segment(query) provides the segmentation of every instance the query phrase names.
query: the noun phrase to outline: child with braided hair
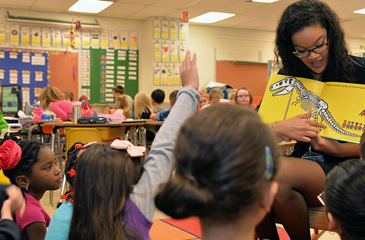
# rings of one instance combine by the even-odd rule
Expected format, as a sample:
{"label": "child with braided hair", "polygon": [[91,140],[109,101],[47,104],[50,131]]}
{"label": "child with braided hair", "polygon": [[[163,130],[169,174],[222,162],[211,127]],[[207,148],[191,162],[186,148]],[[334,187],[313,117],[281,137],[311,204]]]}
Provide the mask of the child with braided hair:
{"label": "child with braided hair", "polygon": [[62,195],[61,198],[65,199],[65,202],[57,209],[52,218],[49,225],[46,236],[45,235],[45,240],[67,240],[68,238],[70,225],[72,217],[73,207],[73,198],[74,194],[73,189],[76,172],[77,163],[80,156],[83,151],[89,146],[77,141],[67,152],[67,159],[64,172],[66,179],[69,184],[69,191]]}
{"label": "child with braided hair", "polygon": [[29,240],[40,239],[44,239],[50,220],[49,216],[39,203],[39,201],[47,190],[55,190],[61,187],[62,181],[62,177],[60,169],[56,165],[56,161],[55,156],[51,149],[47,147],[42,143],[37,141],[2,139],[0,142],[0,167],[6,176],[10,179],[11,183],[20,187],[24,193],[27,203],[23,217],[20,217],[18,213],[16,215],[17,224]]}
{"label": "child with braided hair", "polygon": [[197,91],[199,84],[199,80],[196,67],[196,54],[192,60],[189,50],[180,68],[182,83],[184,87],[180,90],[174,107],[171,111],[168,118],[157,134],[146,160],[144,154],[144,147],[137,147],[126,141],[116,140],[112,143],[100,143],[92,145],[83,152],[78,160],[75,178],[73,212],[69,235],[69,240],[102,240],[141,239],[150,240],[149,231],[152,225],[152,219],[155,212],[154,197],[157,193],[160,185],[169,179],[173,162],[172,154],[177,132],[186,118],[195,112],[199,101],[199,95]]}

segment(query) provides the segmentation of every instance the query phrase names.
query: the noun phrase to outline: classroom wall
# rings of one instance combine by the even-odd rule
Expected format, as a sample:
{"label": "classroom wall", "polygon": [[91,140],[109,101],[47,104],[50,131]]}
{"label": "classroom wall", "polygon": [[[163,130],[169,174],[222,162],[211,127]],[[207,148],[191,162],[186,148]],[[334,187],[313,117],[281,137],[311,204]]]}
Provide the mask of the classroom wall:
{"label": "classroom wall", "polygon": [[[232,60],[241,61],[264,62],[273,59],[273,56],[275,32],[267,31],[240,29],[234,28],[214,27],[190,24],[187,43],[187,48],[198,55],[197,63],[200,79],[200,88],[204,87],[208,82],[216,80],[215,73],[216,72],[215,65],[217,60]],[[165,101],[168,101],[168,97],[171,92],[180,87],[168,86],[153,86],[153,49],[152,18],[144,20],[121,19],[109,17],[102,17],[72,14],[54,13],[38,11],[7,9],[0,9],[0,22],[6,22],[7,36],[8,39],[10,23],[5,21],[6,12],[9,11],[11,15],[32,17],[49,18],[63,20],[80,20],[86,22],[92,22],[97,19],[102,28],[111,30],[115,29],[120,30],[131,30],[138,31],[138,46],[140,54],[139,68],[140,80],[139,90],[145,92],[150,95],[153,90],[157,88],[163,89],[167,95]],[[364,52],[358,47],[365,44],[364,39],[346,38],[350,49],[354,53]],[[9,47],[8,45],[0,46],[1,47]]]}

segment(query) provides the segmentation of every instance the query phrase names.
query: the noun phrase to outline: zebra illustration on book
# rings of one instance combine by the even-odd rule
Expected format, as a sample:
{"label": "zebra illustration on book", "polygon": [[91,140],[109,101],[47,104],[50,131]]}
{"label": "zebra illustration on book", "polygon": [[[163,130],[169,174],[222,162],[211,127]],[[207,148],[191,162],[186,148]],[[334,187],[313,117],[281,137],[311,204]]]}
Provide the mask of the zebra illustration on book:
{"label": "zebra illustration on book", "polygon": [[291,104],[295,106],[300,103],[302,109],[306,111],[312,110],[312,116],[317,123],[318,121],[318,117],[321,117],[321,122],[325,121],[333,130],[341,134],[348,135],[354,137],[361,137],[361,136],[349,132],[345,130],[337,123],[328,109],[328,104],[316,94],[308,90],[304,86],[301,81],[293,77],[287,77],[275,83],[270,86],[270,91],[272,92],[278,90],[280,90],[273,93],[272,96],[284,95],[291,94],[289,100],[284,118],[285,120],[286,116],[294,89],[295,89],[299,96],[295,99],[297,100],[291,103]]}

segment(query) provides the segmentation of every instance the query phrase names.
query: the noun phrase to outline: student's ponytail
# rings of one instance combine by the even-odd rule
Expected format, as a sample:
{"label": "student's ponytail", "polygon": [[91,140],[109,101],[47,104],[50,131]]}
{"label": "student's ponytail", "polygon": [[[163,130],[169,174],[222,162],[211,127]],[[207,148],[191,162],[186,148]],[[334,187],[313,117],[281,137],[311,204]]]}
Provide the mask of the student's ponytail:
{"label": "student's ponytail", "polygon": [[173,218],[178,219],[194,216],[202,217],[207,215],[213,211],[213,202],[214,198],[210,191],[207,191],[207,189],[201,188],[193,177],[183,177],[177,174],[172,176],[170,181],[165,185],[160,193],[156,196],[155,201],[156,207]]}

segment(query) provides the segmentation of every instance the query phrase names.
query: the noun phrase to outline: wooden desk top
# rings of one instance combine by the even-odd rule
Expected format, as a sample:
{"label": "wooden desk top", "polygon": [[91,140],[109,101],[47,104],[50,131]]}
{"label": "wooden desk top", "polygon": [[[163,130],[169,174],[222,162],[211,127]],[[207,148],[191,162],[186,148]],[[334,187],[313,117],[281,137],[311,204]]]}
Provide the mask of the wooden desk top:
{"label": "wooden desk top", "polygon": [[163,125],[164,121],[160,121],[150,120],[146,120],[145,124],[143,125],[154,125],[159,126]]}
{"label": "wooden desk top", "polygon": [[79,124],[71,122],[47,122],[43,124],[43,126],[62,127],[112,127],[118,127],[137,126],[142,126],[146,123],[142,121],[138,121],[132,122],[134,121],[127,121],[129,122],[117,123],[113,123],[95,124]]}

